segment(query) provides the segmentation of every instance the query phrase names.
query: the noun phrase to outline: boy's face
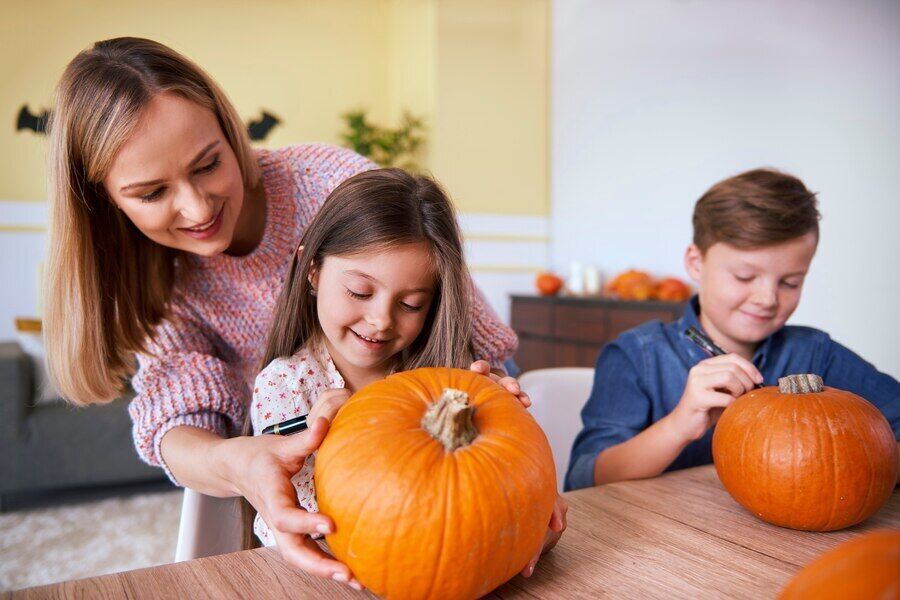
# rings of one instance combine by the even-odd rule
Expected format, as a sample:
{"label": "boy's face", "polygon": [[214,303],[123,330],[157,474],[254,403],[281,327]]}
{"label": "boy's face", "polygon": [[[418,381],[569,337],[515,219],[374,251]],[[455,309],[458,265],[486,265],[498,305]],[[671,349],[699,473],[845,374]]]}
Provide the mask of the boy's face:
{"label": "boy's face", "polygon": [[709,335],[726,350],[750,357],[758,344],[784,325],[798,305],[804,280],[817,246],[817,233],[811,232],[800,237],[775,245],[751,249],[739,249],[722,242],[714,243],[703,255],[693,243],[686,251],[685,263],[688,274],[698,283],[701,309],[701,324]]}

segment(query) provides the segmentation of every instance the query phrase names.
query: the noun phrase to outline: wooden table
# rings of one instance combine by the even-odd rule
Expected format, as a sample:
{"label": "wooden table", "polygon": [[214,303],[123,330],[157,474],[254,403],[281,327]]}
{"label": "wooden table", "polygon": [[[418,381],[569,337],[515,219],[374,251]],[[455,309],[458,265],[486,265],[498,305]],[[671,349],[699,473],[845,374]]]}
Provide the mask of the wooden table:
{"label": "wooden table", "polygon": [[[491,598],[696,598],[701,597],[772,598],[802,566],[839,543],[876,528],[900,528],[900,490],[896,490],[885,507],[862,525],[838,532],[812,533],[783,529],[757,520],[733,501],[720,484],[712,466],[669,473],[656,479],[620,483],[565,494],[570,505],[568,529],[554,551],[543,557],[530,580],[518,576],[492,593]],[[314,578],[287,566],[273,549],[259,549],[6,593],[3,598],[22,599],[47,598],[323,598],[360,598],[369,595],[330,581]]]}

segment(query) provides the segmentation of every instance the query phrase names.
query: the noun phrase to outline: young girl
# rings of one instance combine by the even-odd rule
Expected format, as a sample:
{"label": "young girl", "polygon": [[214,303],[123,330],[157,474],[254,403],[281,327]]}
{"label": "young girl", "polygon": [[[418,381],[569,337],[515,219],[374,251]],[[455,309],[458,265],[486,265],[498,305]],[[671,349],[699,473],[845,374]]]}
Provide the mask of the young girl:
{"label": "young girl", "polygon": [[[458,228],[450,202],[436,183],[425,177],[416,177],[398,169],[382,169],[355,175],[336,188],[308,228],[295,255],[278,302],[264,362],[268,364],[256,379],[251,407],[253,434],[259,434],[265,427],[307,413],[309,423],[343,403],[355,391],[396,371],[426,366],[465,367],[473,362],[471,322],[468,316],[471,281],[465,266]],[[301,507],[317,513],[313,475],[314,456],[310,456],[292,479]],[[564,526],[565,507],[560,498],[551,523],[550,545],[554,544]],[[275,545],[275,540],[263,519],[256,515],[253,530],[265,546]],[[498,381],[519,396],[525,406],[531,403],[511,377]],[[481,360],[470,368],[486,372]],[[529,575],[537,557],[525,569]]]}

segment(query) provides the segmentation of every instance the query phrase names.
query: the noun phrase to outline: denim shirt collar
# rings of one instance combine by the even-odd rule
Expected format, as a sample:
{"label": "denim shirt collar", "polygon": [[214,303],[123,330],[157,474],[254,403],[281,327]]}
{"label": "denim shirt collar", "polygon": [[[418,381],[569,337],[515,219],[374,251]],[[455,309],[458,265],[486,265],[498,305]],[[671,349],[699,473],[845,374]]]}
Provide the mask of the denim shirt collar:
{"label": "denim shirt collar", "polygon": [[[692,362],[698,362],[708,358],[708,354],[689,339],[685,333],[691,326],[705,332],[699,320],[700,307],[698,295],[694,295],[686,304],[683,315],[677,324],[677,330],[682,339],[681,347]],[[774,334],[762,341],[753,354],[752,362],[759,368],[763,368],[771,349]]]}

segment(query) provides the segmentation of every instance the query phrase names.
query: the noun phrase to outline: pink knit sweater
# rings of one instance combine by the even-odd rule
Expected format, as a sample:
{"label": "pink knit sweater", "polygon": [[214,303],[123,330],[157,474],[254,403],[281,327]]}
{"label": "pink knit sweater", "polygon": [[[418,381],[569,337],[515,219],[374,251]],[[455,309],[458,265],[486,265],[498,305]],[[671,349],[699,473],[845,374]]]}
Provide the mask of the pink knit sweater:
{"label": "pink knit sweater", "polygon": [[[138,370],[131,382],[137,394],[129,408],[136,447],[142,460],[164,468],[171,479],[173,475],[163,463],[158,447],[166,431],[183,424],[205,429],[224,437],[238,434],[244,421],[259,360],[262,356],[281,282],[304,230],[331,191],[346,178],[376,166],[352,151],[322,144],[291,146],[276,151],[258,150],[258,154],[267,201],[267,218],[262,241],[252,253],[239,257],[224,255],[208,258],[192,255],[187,258],[194,266],[190,279],[177,279],[170,306],[171,317],[159,325],[147,354],[138,355]],[[473,301],[474,345],[478,357],[497,363],[511,356],[518,342],[515,334],[499,320],[478,292]]]}

